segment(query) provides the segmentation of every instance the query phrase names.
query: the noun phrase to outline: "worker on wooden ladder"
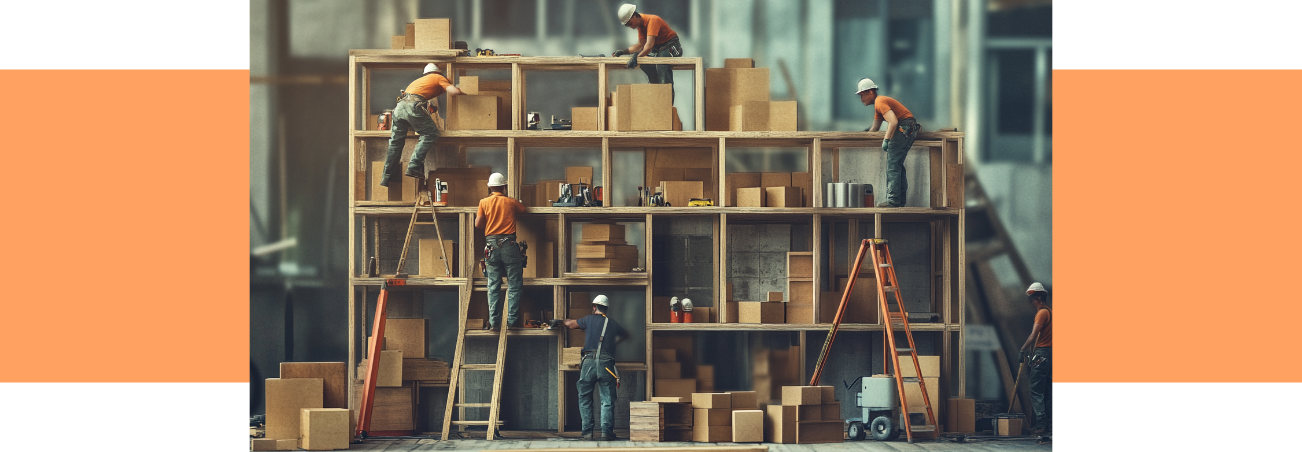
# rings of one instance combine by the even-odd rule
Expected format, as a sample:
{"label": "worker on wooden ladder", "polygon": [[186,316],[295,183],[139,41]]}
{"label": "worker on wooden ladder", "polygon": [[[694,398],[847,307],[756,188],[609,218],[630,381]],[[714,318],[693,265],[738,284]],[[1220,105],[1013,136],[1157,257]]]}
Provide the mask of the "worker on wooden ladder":
{"label": "worker on wooden ladder", "polygon": [[445,92],[451,97],[463,93],[440,73],[435,63],[430,63],[425,66],[423,75],[411,83],[401,93],[393,113],[390,140],[380,185],[388,187],[393,177],[397,172],[408,129],[413,129],[420,135],[405,172],[406,176],[421,179],[425,178],[424,161],[427,153],[433,147],[439,136],[439,131],[432,118],[437,112],[437,98]]}
{"label": "worker on wooden ladder", "polygon": [[920,127],[909,110],[901,103],[893,98],[878,95],[878,87],[871,79],[865,78],[858,81],[856,94],[860,96],[862,104],[866,106],[872,105],[874,109],[874,120],[872,126],[864,131],[877,132],[884,121],[887,124],[882,148],[887,158],[887,176],[886,185],[887,197],[877,207],[901,207],[905,205],[908,186],[904,162]]}
{"label": "worker on wooden ladder", "polygon": [[1052,361],[1051,354],[1052,332],[1052,314],[1047,302],[1049,294],[1041,283],[1035,282],[1027,288],[1028,301],[1036,311],[1032,333],[1021,349],[1022,360],[1029,359],[1030,377],[1030,389],[1033,410],[1036,418],[1034,433],[1042,434],[1050,430],[1048,419],[1052,404]]}
{"label": "worker on wooden ladder", "polygon": [[486,241],[484,261],[484,273],[487,279],[487,293],[489,313],[489,321],[485,325],[485,329],[496,330],[501,327],[501,280],[504,275],[507,280],[507,327],[520,327],[519,300],[522,291],[524,258],[521,246],[516,239],[516,215],[525,212],[526,208],[518,201],[505,195],[507,181],[501,173],[492,173],[487,184],[490,195],[480,200],[475,218],[475,228],[484,230]]}
{"label": "worker on wooden ladder", "polygon": [[[592,313],[578,320],[568,319],[552,321],[554,323],[563,323],[568,329],[582,329],[585,333],[577,391],[582,430],[585,439],[600,440],[614,440],[614,404],[618,387],[619,373],[615,366],[615,357],[616,344],[629,337],[628,332],[615,321],[607,316],[609,309],[609,301],[607,295],[597,295],[592,302]],[[595,386],[599,387],[602,400],[601,405],[601,436],[594,436],[594,422],[592,418],[592,396]]]}
{"label": "worker on wooden ladder", "polygon": [[[621,24],[638,31],[639,43],[632,46],[615,50],[611,55],[615,57],[632,54],[626,67],[630,69],[638,66],[637,59],[644,56],[659,57],[680,57],[683,53],[678,36],[660,16],[638,13],[635,5],[626,3],[620,6],[618,13]],[[672,65],[644,65],[640,68],[647,74],[650,84],[670,84],[672,89],[673,82]]]}

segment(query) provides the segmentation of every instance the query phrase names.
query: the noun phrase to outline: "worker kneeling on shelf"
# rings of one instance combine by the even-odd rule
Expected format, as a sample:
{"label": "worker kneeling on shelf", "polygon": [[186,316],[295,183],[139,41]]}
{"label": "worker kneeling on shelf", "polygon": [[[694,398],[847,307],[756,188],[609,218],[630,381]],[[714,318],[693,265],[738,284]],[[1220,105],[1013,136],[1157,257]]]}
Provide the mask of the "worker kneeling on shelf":
{"label": "worker kneeling on shelf", "polygon": [[[637,13],[635,5],[625,3],[618,10],[619,19],[624,26],[638,31],[639,43],[627,48],[615,50],[611,55],[616,57],[631,53],[627,66],[630,69],[638,66],[637,59],[644,56],[661,57],[679,57],[683,54],[678,36],[660,16]],[[650,83],[657,84],[673,84],[672,65],[642,65],[642,69],[648,76]]]}
{"label": "worker kneeling on shelf", "polygon": [[[609,305],[608,296],[598,295],[592,300],[592,314],[577,320],[568,319],[551,321],[553,325],[562,324],[571,329],[582,329],[585,333],[577,390],[578,402],[584,439],[615,440],[614,425],[614,404],[620,376],[615,364],[615,357],[616,344],[628,338],[628,332],[615,321],[608,317]],[[599,387],[601,398],[601,436],[594,438],[594,423],[592,417],[592,394],[595,386]]]}
{"label": "worker kneeling on shelf", "polygon": [[425,177],[424,162],[427,152],[433,147],[439,136],[439,131],[432,118],[437,112],[437,97],[446,92],[450,97],[463,93],[439,72],[435,64],[430,63],[425,66],[423,75],[409,85],[401,92],[393,114],[390,141],[380,185],[388,187],[392,177],[397,171],[408,129],[414,129],[420,136],[409,162],[405,175],[419,179]]}
{"label": "worker kneeling on shelf", "polygon": [[865,78],[858,81],[856,94],[860,96],[862,104],[874,106],[874,120],[871,128],[864,131],[877,132],[884,120],[887,124],[882,148],[887,157],[887,179],[886,183],[887,199],[879,204],[878,207],[901,207],[905,205],[907,190],[907,180],[904,164],[905,158],[920,128],[910,111],[894,98],[877,95],[878,87],[871,79]]}
{"label": "worker kneeling on shelf", "polygon": [[500,173],[494,173],[489,176],[488,187],[491,195],[480,201],[475,219],[475,227],[484,229],[486,244],[484,251],[484,273],[487,279],[487,295],[489,307],[489,321],[485,325],[485,329],[499,329],[502,315],[501,302],[501,280],[504,275],[508,283],[507,298],[507,326],[512,327],[520,327],[519,300],[522,291],[524,262],[523,249],[516,239],[516,214],[525,212],[526,208],[518,201],[505,195],[506,178]]}

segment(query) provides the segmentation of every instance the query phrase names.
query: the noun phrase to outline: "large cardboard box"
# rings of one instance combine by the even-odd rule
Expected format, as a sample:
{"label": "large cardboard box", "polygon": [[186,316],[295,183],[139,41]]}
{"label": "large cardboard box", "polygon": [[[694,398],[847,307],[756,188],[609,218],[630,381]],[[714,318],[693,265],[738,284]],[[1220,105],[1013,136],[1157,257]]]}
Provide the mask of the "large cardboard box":
{"label": "large cardboard box", "polygon": [[770,443],[793,444],[796,440],[796,420],[798,407],[794,406],[772,405],[768,405],[765,417],[764,436],[764,441]]}
{"label": "large cardboard box", "polygon": [[800,405],[819,405],[823,403],[821,398],[822,390],[817,386],[784,386],[782,389],[782,404],[795,406]]}
{"label": "large cardboard box", "polygon": [[724,68],[754,68],[754,60],[751,58],[727,58],[723,61],[725,62]]}
{"label": "large cardboard box", "polygon": [[765,202],[768,207],[802,207],[802,196],[799,188],[788,186],[783,186],[779,187],[765,187],[766,194],[766,198]]}
{"label": "large cardboard box", "polygon": [[[409,432],[414,430],[413,410],[414,406],[414,386],[410,382],[408,386],[398,387],[376,387],[375,392],[375,400],[372,413],[371,432],[395,431],[400,432]],[[361,392],[360,387],[357,392]]]}
{"label": "large cardboard box", "polygon": [[787,278],[813,278],[813,252],[787,252]]}
{"label": "large cardboard box", "polygon": [[704,183],[700,181],[662,181],[661,184],[666,201],[673,207],[687,207],[690,200],[694,198],[703,198]]}
{"label": "large cardboard box", "polygon": [[654,377],[657,379],[682,379],[682,367],[681,363],[675,362],[659,362],[653,363],[654,369]]}
{"label": "large cardboard box", "polygon": [[697,389],[697,380],[693,379],[661,379],[657,378],[655,381],[655,396],[672,397],[692,397],[692,395]]}
{"label": "large cardboard box", "polygon": [[692,396],[692,404],[694,408],[701,409],[725,409],[732,408],[731,402],[732,398],[731,394],[725,393],[694,393]]}
{"label": "large cardboard box", "polygon": [[581,240],[584,242],[609,242],[613,241],[622,243],[625,237],[625,226],[621,224],[611,223],[594,223],[584,224],[581,229]]}
{"label": "large cardboard box", "polygon": [[785,308],[783,303],[779,302],[739,302],[739,307],[738,311],[739,323],[750,323],[767,324],[784,323],[785,313]]}
{"label": "large cardboard box", "polygon": [[747,188],[762,187],[761,182],[761,173],[729,173],[726,175],[725,188],[727,195],[727,206],[737,206],[738,195],[737,190],[741,188]]}
{"label": "large cardboard box", "polygon": [[790,324],[813,324],[813,304],[794,302],[783,303],[785,306],[785,323]]}
{"label": "large cardboard box", "polygon": [[693,425],[730,425],[731,421],[731,414],[732,410],[728,408],[700,408],[697,404],[692,403],[694,416]]}
{"label": "large cardboard box", "polygon": [[705,425],[694,422],[693,429],[693,441],[698,442],[730,442],[732,439],[732,427],[729,425]]}
{"label": "large cardboard box", "polygon": [[456,96],[456,109],[450,119],[450,128],[454,130],[498,130],[498,116],[501,99],[497,96],[481,94],[482,95],[466,95]]}
{"label": "large cardboard box", "polygon": [[[918,383],[904,383],[905,393],[909,412],[921,413],[925,413],[925,406],[921,391]],[[924,377],[923,380],[927,387],[927,394],[931,403],[933,410],[938,409],[940,402],[938,396],[939,382],[937,377]]]}
{"label": "large cardboard box", "polygon": [[572,107],[572,130],[576,130],[595,131],[599,130],[598,117],[598,113],[599,107]]}
{"label": "large cardboard box", "polygon": [[947,412],[946,428],[948,432],[963,433],[973,433],[976,431],[975,426],[975,410],[974,399],[949,398],[946,412]]}
{"label": "large cardboard box", "polygon": [[[429,277],[443,277],[449,274],[457,275],[457,256],[455,242],[451,240],[440,241],[433,238],[417,239],[419,254],[419,275]],[[447,259],[445,267],[444,255]]]}
{"label": "large cardboard box", "polygon": [[801,444],[832,443],[839,443],[844,441],[844,422],[840,420],[830,420],[828,421],[805,421],[797,422],[796,433],[796,443]]}
{"label": "large cardboard box", "polygon": [[[634,84],[634,85],[618,85],[616,108],[622,130],[635,131],[668,131],[673,129],[672,85],[666,84]],[[629,125],[627,129],[622,128],[625,124]]]}
{"label": "large cardboard box", "polygon": [[393,318],[387,320],[385,328],[385,341],[386,351],[401,351],[403,358],[426,358],[427,319],[411,319]]}
{"label": "large cardboard box", "polygon": [[[923,377],[939,377],[940,371],[940,356],[924,356],[920,355],[918,358],[918,363],[922,370]],[[900,374],[904,377],[915,377],[918,376],[911,360],[905,356],[901,356],[900,361]]]}
{"label": "large cardboard box", "polygon": [[747,188],[738,188],[736,191],[736,201],[735,206],[740,207],[766,207],[767,196],[764,188],[756,187],[749,187]]}
{"label": "large cardboard box", "polygon": [[348,390],[347,384],[348,378],[346,363],[342,362],[281,362],[280,367],[280,379],[307,378],[318,378],[323,380],[323,408],[348,408],[347,394]]}
{"label": "large cardboard box", "polygon": [[585,183],[591,186],[593,183],[593,167],[587,166],[589,167],[566,167],[565,174],[565,181],[572,184]]}
{"label": "large cardboard box", "polygon": [[451,48],[452,40],[451,41],[450,19],[444,18],[434,18],[432,19],[417,19],[415,22],[415,48],[419,50],[446,50]]}
{"label": "large cardboard box", "polygon": [[273,378],[265,380],[266,419],[265,437],[271,439],[298,439],[300,431],[300,410],[304,408],[323,408],[323,380],[319,378],[295,378],[285,379]]}
{"label": "large cardboard box", "polygon": [[791,173],[785,172],[766,172],[760,174],[761,177],[760,186],[765,187],[791,186]]}
{"label": "large cardboard box", "polygon": [[731,403],[732,409],[759,409],[758,396],[757,391],[729,391],[728,394],[730,394],[732,399]]}
{"label": "large cardboard box", "polygon": [[762,442],[764,439],[764,412],[757,409],[753,410],[742,410],[732,411],[732,427],[733,433],[732,442],[738,443],[747,442]]}
{"label": "large cardboard box", "polygon": [[350,413],[348,409],[332,408],[305,408],[300,411],[300,428],[299,447],[306,450],[347,450],[353,434],[349,430]]}

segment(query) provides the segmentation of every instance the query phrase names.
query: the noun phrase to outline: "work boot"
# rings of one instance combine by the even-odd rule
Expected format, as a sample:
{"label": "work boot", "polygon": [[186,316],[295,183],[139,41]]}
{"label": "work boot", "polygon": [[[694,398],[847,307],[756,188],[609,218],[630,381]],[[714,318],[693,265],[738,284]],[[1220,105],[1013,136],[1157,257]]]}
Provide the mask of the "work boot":
{"label": "work boot", "polygon": [[896,208],[901,207],[901,205],[895,204],[889,201],[885,201],[880,203],[879,203],[877,207],[889,207]]}
{"label": "work boot", "polygon": [[594,440],[594,436],[592,432],[586,432],[582,434],[581,439],[589,441]]}
{"label": "work boot", "polygon": [[422,179],[426,177],[423,168],[411,168],[409,167],[406,172],[405,175],[409,177],[417,178],[418,179]]}

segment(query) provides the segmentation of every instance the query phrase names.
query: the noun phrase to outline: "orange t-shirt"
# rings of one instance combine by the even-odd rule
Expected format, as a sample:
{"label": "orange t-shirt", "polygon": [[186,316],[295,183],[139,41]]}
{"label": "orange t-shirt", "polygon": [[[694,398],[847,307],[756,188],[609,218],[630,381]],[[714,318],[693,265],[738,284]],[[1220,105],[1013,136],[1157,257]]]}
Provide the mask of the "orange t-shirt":
{"label": "orange t-shirt", "polygon": [[671,29],[663,19],[657,15],[641,14],[645,26],[638,28],[639,42],[642,42],[648,39],[648,35],[656,37],[655,41],[649,44],[653,47],[663,43],[677,36],[675,32]]}
{"label": "orange t-shirt", "polygon": [[525,212],[525,207],[517,200],[507,197],[500,193],[496,192],[481,200],[478,207],[477,215],[486,218],[485,236],[516,233],[515,214]]}
{"label": "orange t-shirt", "polygon": [[1035,345],[1036,348],[1045,347],[1051,347],[1052,340],[1052,334],[1051,311],[1047,309],[1042,309],[1037,312],[1034,323],[1041,326],[1040,331],[1040,335]]}
{"label": "orange t-shirt", "polygon": [[906,108],[898,101],[890,97],[878,95],[874,103],[875,115],[875,119],[880,120],[884,120],[884,114],[888,111],[894,111],[897,120],[901,120],[914,117],[910,111]]}
{"label": "orange t-shirt", "polygon": [[417,79],[407,86],[405,92],[409,94],[417,94],[423,97],[427,100],[431,100],[443,94],[446,87],[453,86],[449,79],[438,73],[431,73]]}

